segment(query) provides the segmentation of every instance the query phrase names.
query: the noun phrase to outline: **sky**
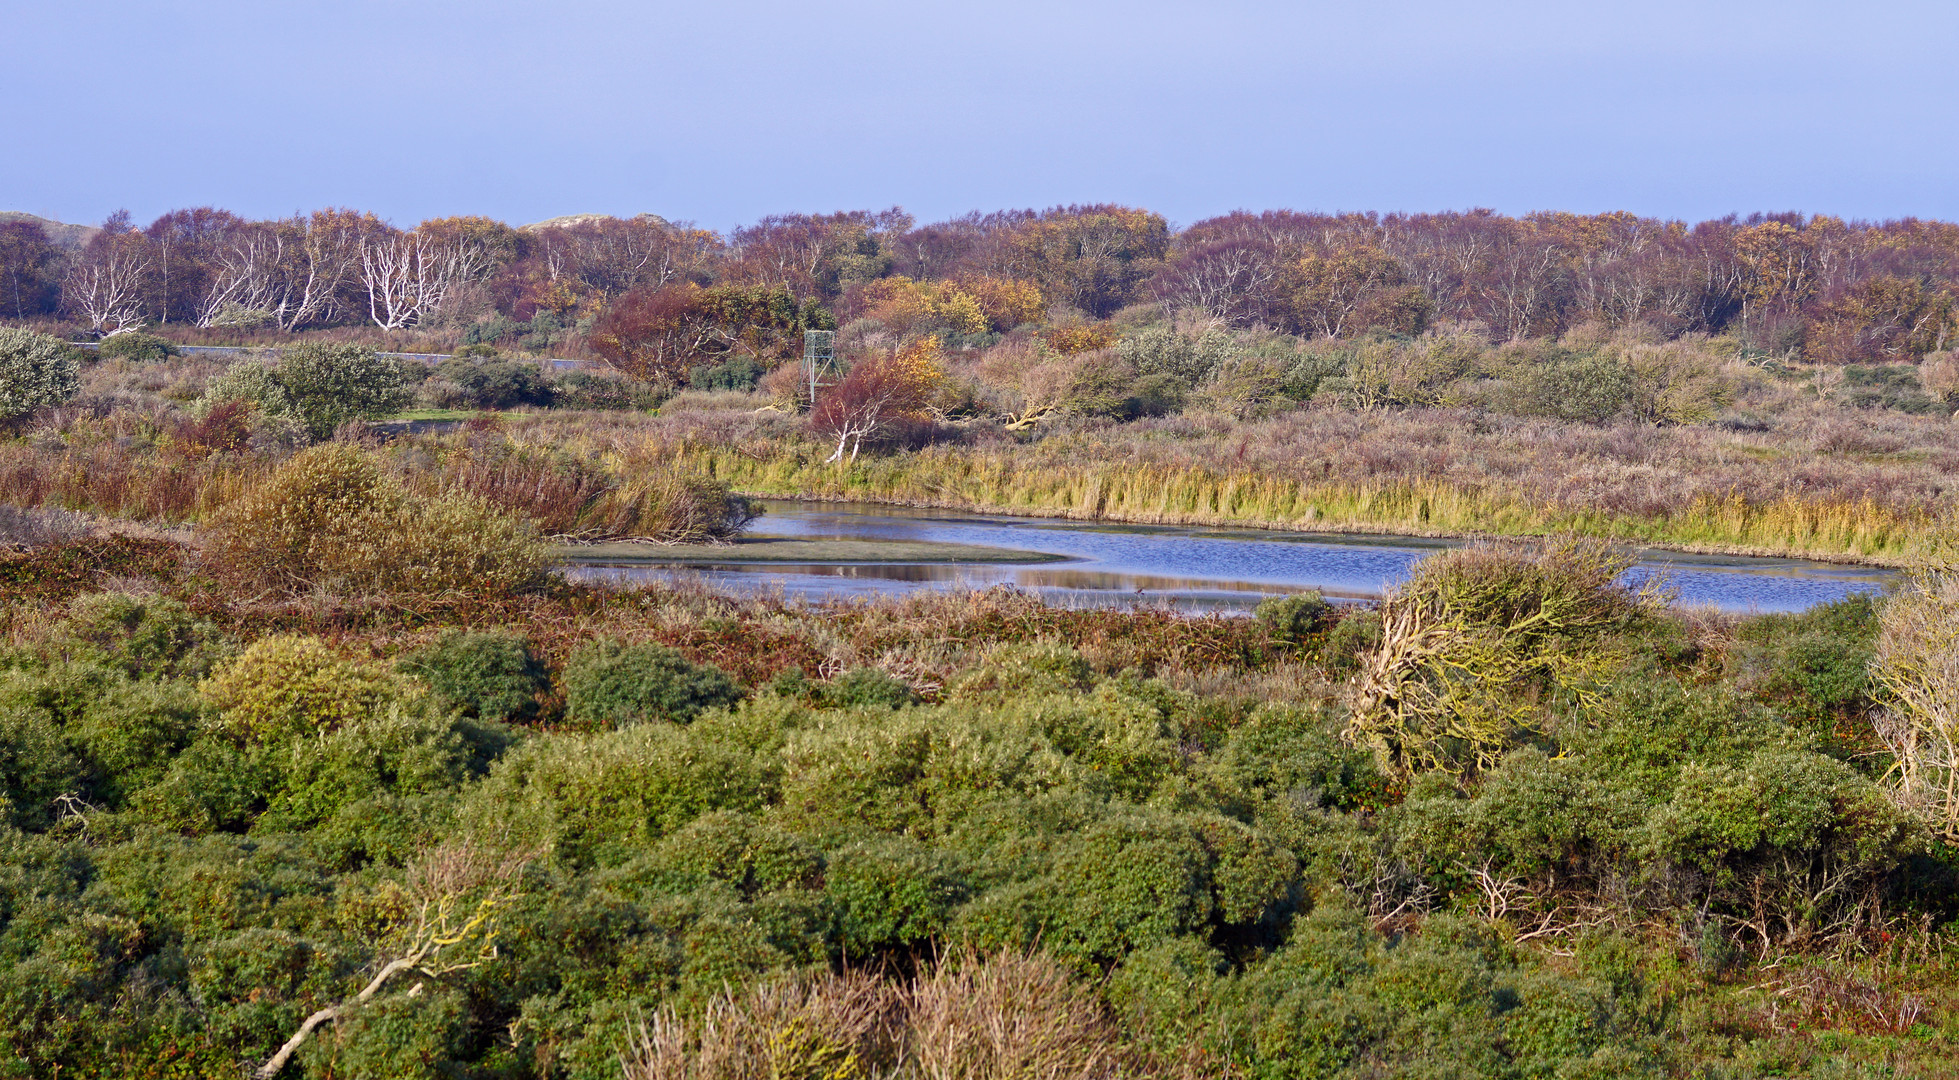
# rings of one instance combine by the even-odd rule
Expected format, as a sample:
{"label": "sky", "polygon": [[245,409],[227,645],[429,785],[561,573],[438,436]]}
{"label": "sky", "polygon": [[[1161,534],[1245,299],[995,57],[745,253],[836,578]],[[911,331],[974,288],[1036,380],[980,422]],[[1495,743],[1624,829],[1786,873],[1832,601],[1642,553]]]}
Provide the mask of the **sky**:
{"label": "sky", "polygon": [[258,218],[340,204],[373,211],[403,227],[429,217],[478,213],[518,224],[570,213],[655,214],[723,230],[770,213],[904,207],[922,223],[980,210],[1110,201],[1157,210],[1179,227],[1232,209],[1608,211],[1693,220],[1752,210],[1959,219],[1959,4],[1873,0],[1858,2],[1683,0],[1448,3],[1432,0],[1171,3],[993,0],[989,3],[537,0],[0,0],[0,22],[12,40],[0,77],[9,120],[0,155],[0,207],[91,225],[123,207],[141,224],[172,208],[210,204]]}

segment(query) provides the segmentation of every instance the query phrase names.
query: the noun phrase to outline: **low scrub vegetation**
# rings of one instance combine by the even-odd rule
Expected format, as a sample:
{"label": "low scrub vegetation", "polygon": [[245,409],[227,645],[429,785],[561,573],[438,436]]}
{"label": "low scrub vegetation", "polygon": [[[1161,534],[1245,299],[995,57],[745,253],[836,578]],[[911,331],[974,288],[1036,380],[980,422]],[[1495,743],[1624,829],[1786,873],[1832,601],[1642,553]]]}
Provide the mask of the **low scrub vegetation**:
{"label": "low scrub vegetation", "polygon": [[[7,226],[41,277],[0,347],[0,1077],[1113,1078],[1949,1076],[1959,1071],[1959,986],[1949,955],[1959,915],[1959,598],[1952,544],[1959,396],[1951,226],[1776,217],[1682,225],[1617,216],[1231,214],[1177,232],[1147,210],[1084,205],[918,226],[902,211],[776,216],[727,237],[649,216],[509,226],[457,217],[402,230],[349,210],[255,223],[208,209],[107,226],[77,252],[33,254],[32,222]],[[753,493],[1138,520],[1506,536],[1432,558],[1376,605],[1275,599],[1247,619],[1049,607],[1011,590],[807,606],[677,582],[626,590],[551,575],[550,543],[725,543],[754,520]],[[1620,581],[1623,543],[1814,555],[1912,565],[1898,591],[1770,617],[1683,611]],[[392,292],[354,270],[412,249],[437,278]],[[367,254],[313,267],[251,261],[271,250]],[[167,242],[192,271],[149,278],[145,253]],[[188,345],[252,346],[220,361]]]}
{"label": "low scrub vegetation", "polygon": [[[734,1078],[757,1076],[1175,1076],[1941,1075],[1953,1066],[1959,992],[1945,959],[1955,907],[1944,676],[1950,583],[1931,574],[1895,600],[1854,599],[1795,616],[1727,617],[1677,611],[1614,583],[1621,555],[1590,540],[1475,548],[1437,557],[1378,607],[1344,609],[1308,595],[1267,603],[1253,619],[1049,607],[1010,591],[809,607],[672,586],[619,591],[470,568],[448,581],[369,553],[405,489],[374,452],[330,443],[298,454],[205,528],[237,530],[197,554],[176,542],[28,531],[0,561],[0,951],[0,1075]],[[430,534],[501,567],[520,531],[485,525]]]}

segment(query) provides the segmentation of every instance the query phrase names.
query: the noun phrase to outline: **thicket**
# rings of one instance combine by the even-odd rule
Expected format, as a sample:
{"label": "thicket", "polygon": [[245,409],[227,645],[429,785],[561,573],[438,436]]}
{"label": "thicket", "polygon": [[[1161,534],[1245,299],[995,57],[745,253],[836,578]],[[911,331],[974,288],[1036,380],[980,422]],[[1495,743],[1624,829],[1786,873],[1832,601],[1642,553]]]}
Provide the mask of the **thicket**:
{"label": "thicket", "polygon": [[7,327],[0,327],[0,422],[14,421],[42,407],[64,403],[79,390],[78,364],[66,344],[48,335]]}
{"label": "thicket", "polygon": [[[1054,609],[1006,592],[810,608],[671,587],[260,599],[225,590],[188,563],[59,541],[0,557],[9,586],[0,659],[0,1075],[232,1076],[266,1062],[316,1015],[279,1075],[669,1077],[910,1075],[1201,1076],[1941,1075],[1958,1062],[1959,995],[1944,954],[1958,908],[1939,790],[1952,763],[1924,756],[1903,776],[1898,731],[1938,732],[1944,691],[1912,696],[1922,656],[1945,656],[1942,578],[1894,601],[1852,600],[1791,617],[1725,618],[1673,612],[1611,584],[1612,553],[1582,544],[1471,551],[1435,561],[1378,611],[1291,597],[1244,619]],[[1382,745],[1368,688],[1396,671],[1399,749]],[[354,450],[308,451],[355,471]]]}

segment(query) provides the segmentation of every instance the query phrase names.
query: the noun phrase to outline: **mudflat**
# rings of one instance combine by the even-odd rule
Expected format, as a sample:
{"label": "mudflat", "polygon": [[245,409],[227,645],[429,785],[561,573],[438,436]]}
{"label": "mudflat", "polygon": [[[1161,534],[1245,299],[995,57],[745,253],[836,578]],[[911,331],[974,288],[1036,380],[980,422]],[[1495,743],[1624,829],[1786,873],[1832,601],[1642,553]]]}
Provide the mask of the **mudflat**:
{"label": "mudflat", "polygon": [[555,558],[568,563],[634,563],[684,565],[738,563],[1044,563],[1064,560],[1064,556],[1005,548],[926,541],[840,539],[755,536],[720,545],[615,543],[554,547]]}

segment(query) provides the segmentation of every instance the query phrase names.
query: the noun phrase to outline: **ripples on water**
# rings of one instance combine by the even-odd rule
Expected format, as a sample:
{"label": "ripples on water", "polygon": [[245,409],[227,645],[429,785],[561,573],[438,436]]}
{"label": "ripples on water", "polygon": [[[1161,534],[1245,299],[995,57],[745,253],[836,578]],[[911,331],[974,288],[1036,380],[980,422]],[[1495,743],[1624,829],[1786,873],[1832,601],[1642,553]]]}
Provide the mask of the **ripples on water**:
{"label": "ripples on water", "polygon": [[[1055,602],[1074,605],[1151,604],[1186,610],[1246,611],[1266,597],[1316,589],[1333,598],[1361,600],[1406,577],[1413,563],[1455,542],[1399,537],[1137,525],[973,514],[881,506],[770,502],[752,534],[810,539],[911,540],[1010,548],[1062,556],[1069,561],[1029,565],[975,564],[729,564],[682,569],[653,566],[583,566],[571,571],[582,579],[623,581],[695,576],[736,591],[780,588],[787,597],[810,599],[888,595],[926,588],[977,588],[1011,584]],[[1627,576],[1634,582],[1662,572],[1682,604],[1736,611],[1793,611],[1884,587],[1894,571],[1799,560],[1690,555],[1650,550]]]}

